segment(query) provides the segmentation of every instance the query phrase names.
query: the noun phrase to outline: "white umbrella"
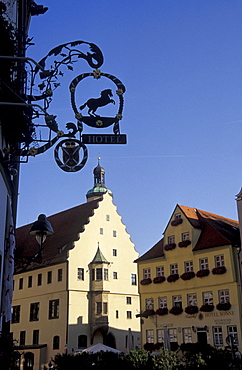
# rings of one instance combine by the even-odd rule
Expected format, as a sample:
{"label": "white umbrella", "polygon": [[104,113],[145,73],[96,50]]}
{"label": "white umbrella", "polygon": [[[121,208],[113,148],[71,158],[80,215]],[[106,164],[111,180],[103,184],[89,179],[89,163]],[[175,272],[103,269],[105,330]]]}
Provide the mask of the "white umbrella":
{"label": "white umbrella", "polygon": [[164,349],[166,349],[170,351],[170,339],[169,332],[167,326],[168,325],[164,325]]}
{"label": "white umbrella", "polygon": [[107,351],[117,353],[121,353],[121,351],[119,351],[113,348],[107,346],[101,343],[97,343],[99,344],[96,344],[81,351],[83,352],[92,353],[96,353],[102,351]]}

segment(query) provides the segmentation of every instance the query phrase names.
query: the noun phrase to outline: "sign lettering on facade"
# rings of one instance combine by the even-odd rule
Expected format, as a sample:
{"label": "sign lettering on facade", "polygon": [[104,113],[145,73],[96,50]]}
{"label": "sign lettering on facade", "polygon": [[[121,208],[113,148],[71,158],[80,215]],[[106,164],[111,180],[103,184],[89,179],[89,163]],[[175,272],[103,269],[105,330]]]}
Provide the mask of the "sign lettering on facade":
{"label": "sign lettering on facade", "polygon": [[83,134],[82,137],[82,142],[85,144],[125,144],[127,143],[126,136],[125,134],[116,135],[108,134]]}

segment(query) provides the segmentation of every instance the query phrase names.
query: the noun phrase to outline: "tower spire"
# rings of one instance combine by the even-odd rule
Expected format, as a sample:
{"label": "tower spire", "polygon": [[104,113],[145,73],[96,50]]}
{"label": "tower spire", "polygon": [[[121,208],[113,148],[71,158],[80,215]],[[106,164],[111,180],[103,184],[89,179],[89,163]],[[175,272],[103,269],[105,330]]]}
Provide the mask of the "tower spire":
{"label": "tower spire", "polygon": [[94,184],[93,188],[88,191],[86,195],[87,200],[93,200],[100,197],[101,196],[107,192],[112,196],[112,192],[108,189],[106,188],[105,181],[105,172],[104,168],[100,165],[100,161],[101,159],[99,155],[98,160],[98,165],[94,168],[93,172],[94,178]]}

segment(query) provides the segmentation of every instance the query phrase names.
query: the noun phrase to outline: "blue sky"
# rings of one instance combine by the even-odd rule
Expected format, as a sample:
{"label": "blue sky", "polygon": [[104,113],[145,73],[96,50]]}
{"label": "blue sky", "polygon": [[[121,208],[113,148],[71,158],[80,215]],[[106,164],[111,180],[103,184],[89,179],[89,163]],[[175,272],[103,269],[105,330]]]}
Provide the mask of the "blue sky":
{"label": "blue sky", "polygon": [[[93,169],[97,163],[97,157],[101,155],[101,165],[106,169],[106,185],[113,191],[115,203],[137,250],[142,254],[160,239],[176,203],[197,208],[237,220],[235,196],[242,187],[241,158],[242,104],[242,2],[231,0],[149,0],[113,0],[53,1],[39,2],[50,8],[45,14],[32,18],[29,33],[35,44],[28,49],[28,55],[38,61],[54,47],[66,42],[77,40],[92,42],[99,46],[104,55],[104,63],[100,71],[116,75],[126,85],[124,113],[121,123],[121,133],[127,134],[128,145],[88,145],[89,156],[87,164],[81,171],[74,173],[65,173],[55,163],[52,150],[30,159],[28,164],[21,164],[19,196],[18,226],[35,221],[39,213],[49,215],[85,202],[85,194],[93,185]],[[68,84],[78,74],[92,71],[87,63],[82,59],[74,70],[66,73],[61,86],[56,90],[48,113],[56,114],[60,128],[64,130],[66,122],[75,122],[70,103]],[[113,133],[111,128],[94,133]],[[90,133],[89,128],[85,126],[84,133]]]}

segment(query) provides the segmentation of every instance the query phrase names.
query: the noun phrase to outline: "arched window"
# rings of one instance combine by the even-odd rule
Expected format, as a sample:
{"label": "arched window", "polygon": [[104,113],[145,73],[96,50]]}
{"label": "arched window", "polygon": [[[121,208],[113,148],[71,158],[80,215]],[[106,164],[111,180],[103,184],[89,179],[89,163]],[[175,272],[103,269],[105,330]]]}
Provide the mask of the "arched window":
{"label": "arched window", "polygon": [[58,336],[54,336],[53,339],[53,349],[55,350],[59,349],[59,347],[60,337]]}
{"label": "arched window", "polygon": [[24,370],[33,370],[34,364],[34,354],[32,352],[28,352],[24,354]]}
{"label": "arched window", "polygon": [[87,336],[85,335],[79,335],[78,338],[78,348],[87,348]]}

